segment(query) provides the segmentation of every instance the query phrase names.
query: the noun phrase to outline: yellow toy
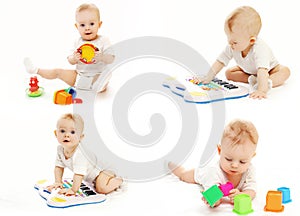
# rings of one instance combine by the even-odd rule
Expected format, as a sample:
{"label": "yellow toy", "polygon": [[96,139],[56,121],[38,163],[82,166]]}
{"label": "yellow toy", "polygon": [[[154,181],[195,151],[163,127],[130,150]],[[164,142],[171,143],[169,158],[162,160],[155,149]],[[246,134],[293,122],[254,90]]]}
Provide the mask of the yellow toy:
{"label": "yellow toy", "polygon": [[94,63],[94,61],[95,51],[99,51],[98,48],[96,48],[93,44],[87,43],[85,44],[84,44],[77,49],[77,53],[78,51],[81,55],[81,57],[80,61],[86,64],[90,64]]}

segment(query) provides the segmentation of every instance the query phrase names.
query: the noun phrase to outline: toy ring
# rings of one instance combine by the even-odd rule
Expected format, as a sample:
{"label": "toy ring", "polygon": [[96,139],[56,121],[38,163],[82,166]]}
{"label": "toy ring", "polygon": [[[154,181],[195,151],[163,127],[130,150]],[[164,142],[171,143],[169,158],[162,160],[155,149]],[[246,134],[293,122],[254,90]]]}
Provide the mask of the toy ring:
{"label": "toy ring", "polygon": [[92,44],[91,44],[87,43],[89,44],[84,44],[80,46],[77,50],[77,52],[81,54],[81,56],[80,61],[86,64],[93,64],[94,62],[95,51],[99,51],[99,49]]}
{"label": "toy ring", "polygon": [[32,92],[28,89],[30,88],[26,89],[26,94],[30,97],[38,97],[42,95],[44,91],[44,88],[42,87],[38,87],[40,88],[36,91]]}

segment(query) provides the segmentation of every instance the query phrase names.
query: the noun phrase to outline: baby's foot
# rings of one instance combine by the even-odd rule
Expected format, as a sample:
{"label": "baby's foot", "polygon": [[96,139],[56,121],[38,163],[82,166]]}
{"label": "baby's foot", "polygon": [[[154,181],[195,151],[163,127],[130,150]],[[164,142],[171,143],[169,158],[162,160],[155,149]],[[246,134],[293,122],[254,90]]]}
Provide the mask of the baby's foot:
{"label": "baby's foot", "polygon": [[251,75],[248,77],[248,81],[249,85],[254,86],[257,82],[257,77],[253,75]]}
{"label": "baby's foot", "polygon": [[[270,79],[268,79],[268,90],[272,89],[273,85],[272,80]],[[257,83],[252,86],[253,90],[257,90],[258,88],[258,83]]]}
{"label": "baby's foot", "polygon": [[268,86],[269,90],[272,89],[273,85],[273,83],[271,79],[268,79]]}
{"label": "baby's foot", "polygon": [[[248,78],[248,82],[250,86],[252,89],[252,91],[256,91],[258,87],[257,78],[256,76],[252,75],[251,74]],[[268,79],[268,88],[269,90],[272,89],[273,85],[272,80],[270,79]]]}
{"label": "baby's foot", "polygon": [[24,64],[27,72],[31,74],[37,74],[38,70],[38,68],[34,66],[31,60],[31,59],[26,57],[25,59],[24,57]]}

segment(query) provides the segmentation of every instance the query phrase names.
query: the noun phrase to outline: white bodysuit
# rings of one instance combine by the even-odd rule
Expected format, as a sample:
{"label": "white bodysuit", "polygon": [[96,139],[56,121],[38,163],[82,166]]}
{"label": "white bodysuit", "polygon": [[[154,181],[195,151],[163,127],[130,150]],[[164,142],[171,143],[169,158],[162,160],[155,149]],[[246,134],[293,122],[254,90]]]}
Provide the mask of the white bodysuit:
{"label": "white bodysuit", "polygon": [[55,165],[59,167],[65,168],[67,167],[68,168],[75,174],[83,175],[85,181],[92,183],[96,178],[99,174],[101,170],[96,167],[83,153],[80,145],[77,147],[72,157],[66,159],[64,155],[64,150],[63,148],[60,144],[57,148],[57,153]]}
{"label": "white bodysuit", "polygon": [[[76,64],[76,71],[78,74],[75,85],[76,88],[90,90],[95,88],[98,86],[93,85],[101,74],[104,71],[107,64],[106,64],[102,62],[101,61],[90,64],[86,64],[80,61]],[[98,36],[96,40],[90,41],[86,41],[81,38],[81,37],[74,42],[74,47],[73,45],[72,53],[75,51],[84,44],[91,44],[95,46],[102,54],[107,54],[114,55],[110,42],[108,38],[104,36]]]}
{"label": "white bodysuit", "polygon": [[227,66],[229,62],[232,58],[236,61],[237,65],[246,73],[256,75],[259,68],[265,68],[269,71],[279,64],[275,57],[274,56],[271,49],[270,48],[265,42],[258,38],[255,43],[251,48],[247,56],[243,57],[242,58],[242,53],[239,51],[233,51],[229,44],[225,49],[219,56],[217,60]]}
{"label": "white bodysuit", "polygon": [[[224,172],[221,168],[218,161],[215,165],[202,168],[196,168],[194,174],[194,181],[204,187],[204,190],[206,190],[212,186],[216,184],[218,185],[220,184],[224,184],[228,182],[228,180],[225,173]],[[255,173],[253,165],[251,164],[248,169],[243,175],[239,184],[236,188],[240,190],[241,191],[248,190],[256,190],[256,184]]]}

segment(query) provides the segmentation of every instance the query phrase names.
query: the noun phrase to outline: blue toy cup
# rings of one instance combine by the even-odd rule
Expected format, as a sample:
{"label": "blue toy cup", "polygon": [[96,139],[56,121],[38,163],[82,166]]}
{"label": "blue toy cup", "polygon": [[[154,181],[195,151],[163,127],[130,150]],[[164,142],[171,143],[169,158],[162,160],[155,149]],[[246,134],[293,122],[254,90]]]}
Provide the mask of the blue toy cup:
{"label": "blue toy cup", "polygon": [[282,192],[282,203],[284,204],[288,203],[292,201],[290,198],[290,189],[286,187],[281,187],[277,189],[278,191]]}

